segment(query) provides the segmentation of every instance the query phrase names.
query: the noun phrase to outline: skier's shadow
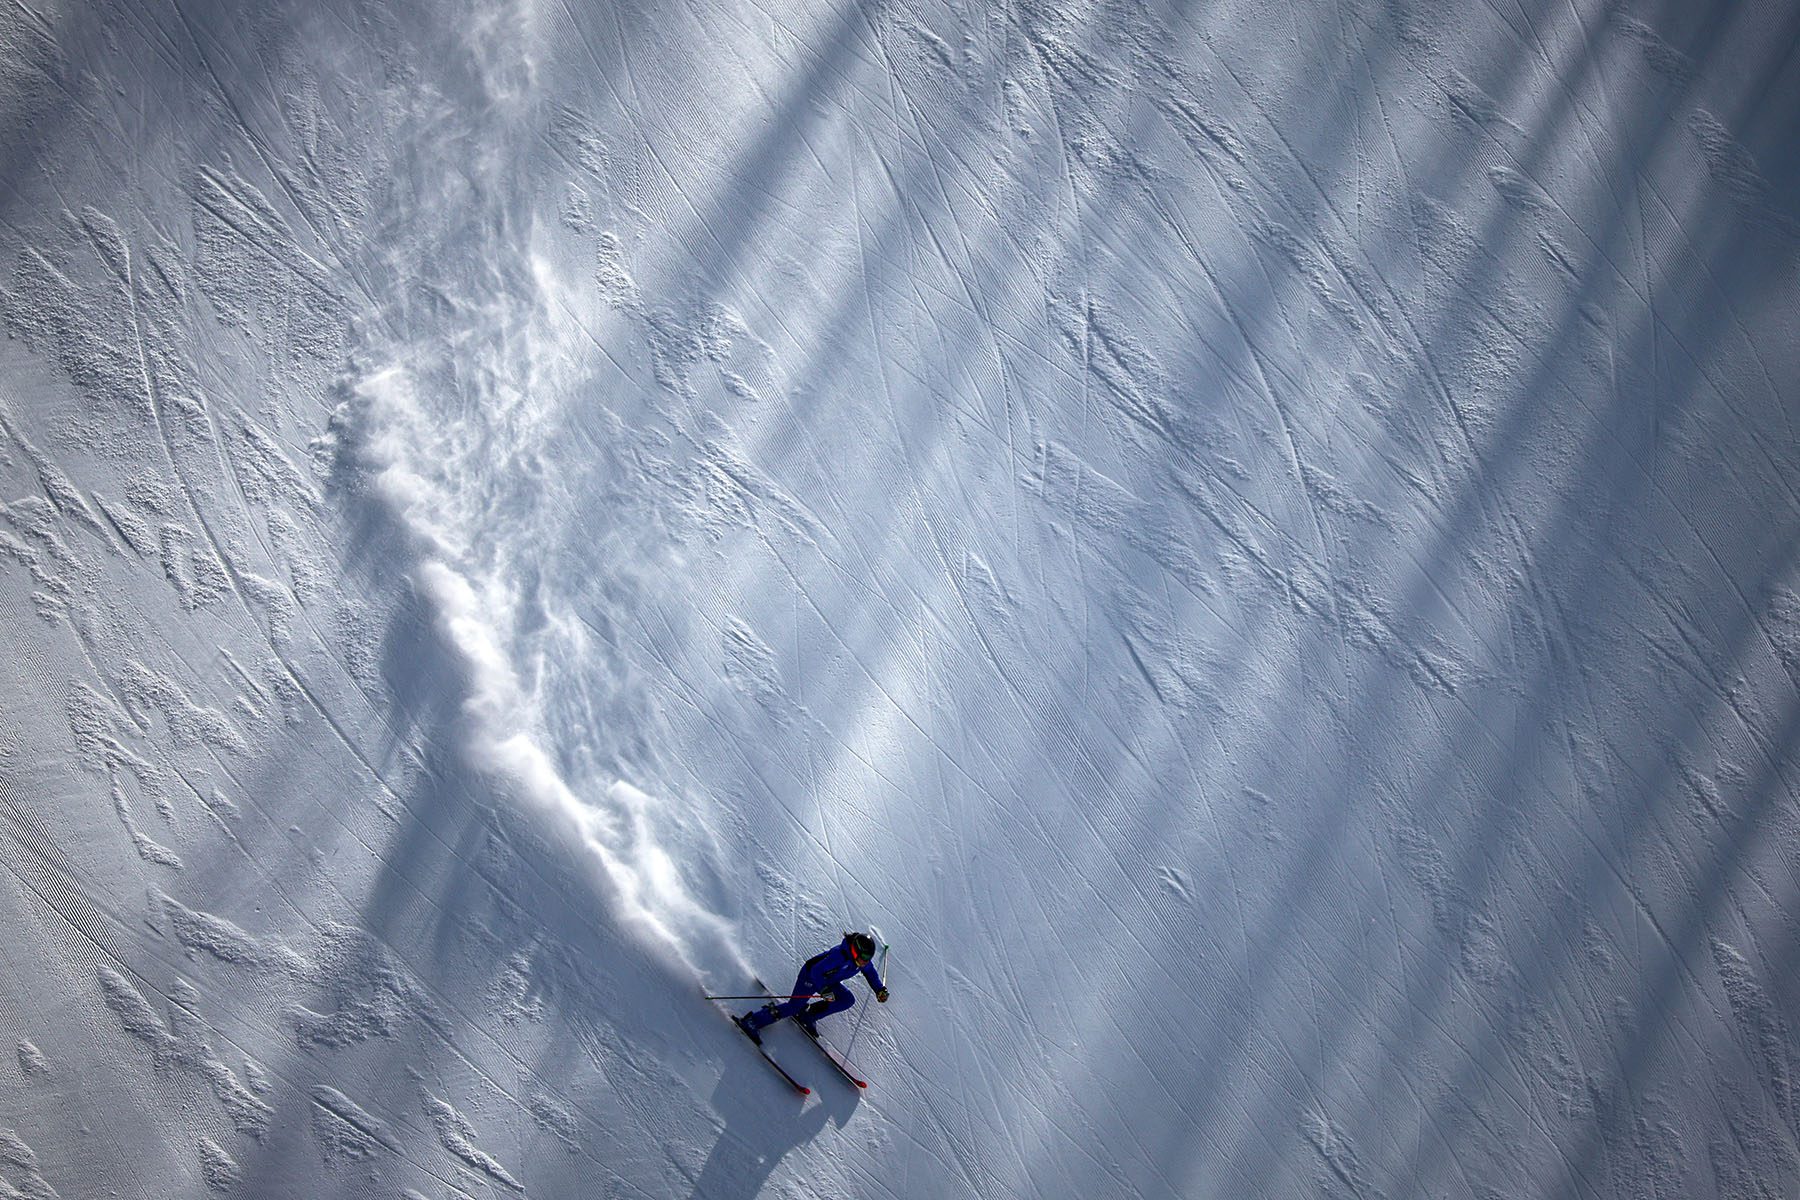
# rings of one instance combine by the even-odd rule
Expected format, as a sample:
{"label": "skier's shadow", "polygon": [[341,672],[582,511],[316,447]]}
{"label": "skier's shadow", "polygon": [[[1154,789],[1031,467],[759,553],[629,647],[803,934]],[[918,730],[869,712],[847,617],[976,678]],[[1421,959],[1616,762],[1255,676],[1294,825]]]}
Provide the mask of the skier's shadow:
{"label": "skier's shadow", "polygon": [[815,1071],[804,1056],[818,1056],[795,1037],[790,1046],[784,1038],[780,1049],[808,1073],[803,1081],[813,1086],[812,1096],[798,1096],[747,1048],[730,1047],[733,1054],[710,1099],[713,1108],[725,1121],[695,1184],[690,1200],[750,1200],[760,1194],[765,1182],[788,1151],[813,1138],[830,1122],[842,1126],[856,1109],[860,1098],[820,1060]]}

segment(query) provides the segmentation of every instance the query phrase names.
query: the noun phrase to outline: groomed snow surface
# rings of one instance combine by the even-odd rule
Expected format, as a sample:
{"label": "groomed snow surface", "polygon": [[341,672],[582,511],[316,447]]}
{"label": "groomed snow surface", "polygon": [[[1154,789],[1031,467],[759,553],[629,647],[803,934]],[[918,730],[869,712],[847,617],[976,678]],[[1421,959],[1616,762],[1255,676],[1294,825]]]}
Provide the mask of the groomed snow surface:
{"label": "groomed snow surface", "polygon": [[[932,3],[927,0],[285,0],[10,0],[0,7],[0,451],[0,1197],[1196,1198],[1777,1200],[1800,1189],[1800,7],[1661,0]],[[787,1026],[768,1042],[814,1092],[796,1097],[699,994],[743,991],[869,923],[887,936],[892,995],[825,1024],[873,1084],[859,1095]]]}

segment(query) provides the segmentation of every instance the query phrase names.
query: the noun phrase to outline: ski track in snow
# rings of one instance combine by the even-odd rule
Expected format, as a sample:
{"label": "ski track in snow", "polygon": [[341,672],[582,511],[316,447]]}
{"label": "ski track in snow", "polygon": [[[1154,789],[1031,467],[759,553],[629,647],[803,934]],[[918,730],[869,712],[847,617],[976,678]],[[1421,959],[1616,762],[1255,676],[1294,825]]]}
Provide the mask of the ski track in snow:
{"label": "ski track in snow", "polygon": [[[0,8],[0,612],[12,634],[0,732],[0,1021],[16,1053],[0,1074],[0,1194],[24,1196],[1189,1197],[1777,1197],[1800,1193],[1800,503],[1796,17],[1786,10],[1612,0],[1151,8],[1103,0],[967,5],[209,3]],[[695,995],[769,977],[868,922],[890,939],[892,1003],[860,1002],[827,1033],[872,1082],[858,1095],[782,1028],[770,1047],[815,1089],[801,1104]]]}

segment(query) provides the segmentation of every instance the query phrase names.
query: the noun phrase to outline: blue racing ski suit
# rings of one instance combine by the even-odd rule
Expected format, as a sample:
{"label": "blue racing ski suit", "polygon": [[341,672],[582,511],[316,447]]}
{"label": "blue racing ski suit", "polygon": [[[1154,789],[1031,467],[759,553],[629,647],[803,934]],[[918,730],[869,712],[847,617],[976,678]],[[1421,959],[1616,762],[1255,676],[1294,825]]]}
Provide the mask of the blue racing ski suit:
{"label": "blue racing ski suit", "polygon": [[[802,966],[791,990],[794,998],[775,1003],[745,1015],[743,1022],[749,1030],[755,1031],[789,1017],[797,1017],[809,1025],[823,1016],[846,1010],[855,1003],[854,997],[842,982],[859,971],[878,997],[885,998],[886,988],[872,963],[857,963],[847,944],[840,944],[807,960]],[[817,1001],[809,1004],[808,997],[819,996]]]}

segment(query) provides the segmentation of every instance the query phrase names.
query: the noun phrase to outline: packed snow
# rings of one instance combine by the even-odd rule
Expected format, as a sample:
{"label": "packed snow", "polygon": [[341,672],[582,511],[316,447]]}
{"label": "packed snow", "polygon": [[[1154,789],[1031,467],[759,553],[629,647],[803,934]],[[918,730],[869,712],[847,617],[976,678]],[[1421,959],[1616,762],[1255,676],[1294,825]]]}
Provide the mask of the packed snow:
{"label": "packed snow", "polygon": [[[916,0],[275,0],[9,0],[0,10],[0,599],[9,644],[0,713],[0,1001],[0,1196],[49,1197],[1356,1198],[1779,1199],[1800,1188],[1800,7],[1645,0],[947,4]],[[868,995],[820,1028],[871,1084],[854,1089],[789,1025],[764,1040],[812,1094],[797,1096],[701,994],[784,990],[800,960],[878,926],[890,1003]]]}

